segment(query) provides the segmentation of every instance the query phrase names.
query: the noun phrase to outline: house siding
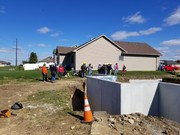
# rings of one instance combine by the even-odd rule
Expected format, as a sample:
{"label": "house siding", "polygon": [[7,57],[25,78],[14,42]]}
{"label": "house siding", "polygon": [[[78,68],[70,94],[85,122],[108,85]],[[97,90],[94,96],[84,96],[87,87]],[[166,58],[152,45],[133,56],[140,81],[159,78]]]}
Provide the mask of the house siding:
{"label": "house siding", "polygon": [[113,66],[116,63],[120,63],[121,59],[120,61],[119,58],[121,54],[121,50],[114,45],[103,37],[102,37],[97,40],[82,48],[76,52],[76,70],[80,70],[81,65],[85,62],[87,66],[90,62],[93,66],[93,69],[96,70],[97,70],[98,64],[101,63],[101,64],[106,63],[112,63]]}
{"label": "house siding", "polygon": [[59,64],[62,64],[63,63],[66,56],[64,55],[60,55],[59,58]]}
{"label": "house siding", "polygon": [[127,46],[123,48],[124,47],[119,46],[109,39],[102,35],[103,36],[101,36],[86,43],[67,53],[59,54],[58,53],[57,60],[58,62],[63,64],[64,65],[73,67],[76,70],[80,70],[81,64],[86,63],[87,67],[90,62],[93,67],[93,70],[97,70],[98,65],[100,64],[111,63],[113,68],[115,63],[118,63],[119,67],[119,70],[123,70],[122,69],[123,64],[125,64],[128,71],[156,71],[159,65],[160,53],[139,53],[134,51],[134,53],[129,53],[128,50]]}
{"label": "house siding", "polygon": [[157,65],[158,61],[157,57],[147,57],[149,56],[144,57],[140,56],[142,57],[138,56],[140,57],[136,56],[137,57],[133,56],[124,56],[124,59],[120,65],[121,69],[122,67],[122,65],[125,64],[128,71],[153,71],[157,70]]}

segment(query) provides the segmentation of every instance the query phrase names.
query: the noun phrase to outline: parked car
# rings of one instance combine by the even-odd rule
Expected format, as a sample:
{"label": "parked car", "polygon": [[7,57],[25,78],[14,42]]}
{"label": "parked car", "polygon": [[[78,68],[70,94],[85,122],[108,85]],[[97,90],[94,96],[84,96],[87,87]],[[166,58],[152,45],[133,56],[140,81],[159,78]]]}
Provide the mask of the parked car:
{"label": "parked car", "polygon": [[165,65],[164,67],[163,65],[163,70],[166,71],[174,71],[179,69],[179,67],[171,65]]}

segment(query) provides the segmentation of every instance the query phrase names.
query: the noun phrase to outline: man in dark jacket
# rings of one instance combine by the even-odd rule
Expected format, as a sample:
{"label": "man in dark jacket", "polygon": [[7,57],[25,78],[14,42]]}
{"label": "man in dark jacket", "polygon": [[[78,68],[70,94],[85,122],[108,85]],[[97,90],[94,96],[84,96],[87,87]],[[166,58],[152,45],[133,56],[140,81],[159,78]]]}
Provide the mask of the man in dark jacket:
{"label": "man in dark jacket", "polygon": [[54,82],[56,79],[57,69],[55,65],[50,65],[51,77],[52,82]]}
{"label": "man in dark jacket", "polygon": [[87,63],[83,63],[83,65],[81,67],[81,73],[82,75],[80,76],[84,78],[85,77],[85,73],[87,69],[86,64]]}

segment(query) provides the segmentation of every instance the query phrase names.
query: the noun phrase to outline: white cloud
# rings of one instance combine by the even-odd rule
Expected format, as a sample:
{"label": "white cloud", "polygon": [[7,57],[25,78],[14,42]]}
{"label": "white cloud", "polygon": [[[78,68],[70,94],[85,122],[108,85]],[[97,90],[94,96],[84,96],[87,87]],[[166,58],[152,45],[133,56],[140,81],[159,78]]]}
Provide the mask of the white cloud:
{"label": "white cloud", "polygon": [[161,42],[160,44],[166,46],[180,46],[180,39],[171,39],[173,40],[169,40]]}
{"label": "white cloud", "polygon": [[41,47],[46,47],[47,45],[43,43],[38,43],[40,44],[29,44],[28,47],[36,47],[34,46]]}
{"label": "white cloud", "polygon": [[141,30],[137,32],[133,32],[121,31],[116,32],[111,35],[111,38],[114,40],[120,40],[125,39],[129,37],[133,37],[146,35],[150,35],[162,30],[162,28],[158,27],[152,27],[146,30]]}
{"label": "white cloud", "polygon": [[59,32],[57,32],[50,35],[52,37],[58,37],[60,35]]}
{"label": "white cloud", "polygon": [[139,12],[137,12],[134,14],[127,17],[123,17],[122,19],[123,21],[128,23],[132,24],[136,23],[134,24],[140,24],[145,22],[146,20],[141,14],[140,10]]}
{"label": "white cloud", "polygon": [[95,37],[92,35],[86,35],[88,36],[86,37],[91,39]]}
{"label": "white cloud", "polygon": [[159,58],[167,60],[169,59],[169,60],[173,58],[174,53],[170,53],[173,51],[169,49],[171,48],[167,47],[157,47],[159,48],[154,48],[159,51],[159,52],[163,55]]}
{"label": "white cloud", "polygon": [[158,50],[161,54],[163,54],[164,55],[170,52],[169,47],[159,47],[154,49]]}
{"label": "white cloud", "polygon": [[4,48],[0,48],[0,53],[13,53],[13,50],[11,49]]}
{"label": "white cloud", "polygon": [[36,46],[41,47],[46,47],[47,45],[43,43],[39,43],[41,44],[37,44]]}
{"label": "white cloud", "polygon": [[176,25],[176,24],[180,24],[180,7],[178,8],[172,13],[171,14],[170,16],[165,19],[164,20],[165,24],[169,26]]}
{"label": "white cloud", "polygon": [[180,60],[180,52],[179,54],[180,51],[179,51],[174,55],[174,59],[179,60]]}
{"label": "white cloud", "polygon": [[120,40],[125,39],[129,37],[139,36],[139,33],[137,32],[132,32],[122,31],[118,31],[120,32],[116,32],[111,35],[111,38],[114,40]]}
{"label": "white cloud", "polygon": [[150,35],[162,30],[162,28],[158,27],[152,27],[146,30],[142,30],[138,32],[142,35]]}
{"label": "white cloud", "polygon": [[45,34],[51,31],[53,31],[47,27],[43,27],[36,30],[38,31],[38,32],[42,34]]}
{"label": "white cloud", "polygon": [[71,40],[67,39],[63,38],[65,39],[61,39],[58,41],[63,42],[67,42]]}
{"label": "white cloud", "polygon": [[162,47],[154,48],[157,50],[162,54],[161,59],[168,60],[179,60],[180,58],[180,49],[176,48],[177,49],[172,49],[174,48],[167,46]]}

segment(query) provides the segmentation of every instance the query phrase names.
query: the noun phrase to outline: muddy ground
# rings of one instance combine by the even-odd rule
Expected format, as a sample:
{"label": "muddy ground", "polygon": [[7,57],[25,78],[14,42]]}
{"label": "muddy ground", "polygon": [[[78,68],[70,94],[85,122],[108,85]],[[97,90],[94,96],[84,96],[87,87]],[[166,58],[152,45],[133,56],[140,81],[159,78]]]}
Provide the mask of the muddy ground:
{"label": "muddy ground", "polygon": [[[0,85],[0,110],[9,109],[14,115],[9,118],[0,117],[0,135],[89,135],[91,132],[91,124],[82,124],[81,121],[83,118],[83,111],[78,111],[78,105],[76,104],[74,108],[76,111],[64,113],[62,108],[55,106],[51,104],[43,104],[31,102],[28,102],[27,97],[31,95],[40,91],[46,91],[59,89],[65,87],[69,92],[71,98],[67,104],[67,106],[73,106],[72,99],[74,94],[77,89],[84,91],[82,86],[83,82],[82,78],[77,80],[59,80],[55,83],[45,82],[21,82],[23,83],[12,82],[8,84]],[[141,134],[152,135],[166,134],[171,135],[180,135],[180,124],[166,119],[149,116],[145,116],[137,113],[137,114],[122,115],[116,116],[112,116],[105,114],[95,117],[95,120],[93,124],[100,132],[93,131],[94,135],[99,133],[102,134],[108,134],[117,135],[121,134],[126,135],[137,135]],[[17,110],[11,110],[10,108],[16,101],[20,101],[23,105],[23,109]],[[82,107],[81,101],[80,103],[78,99],[76,103],[81,104]]]}

